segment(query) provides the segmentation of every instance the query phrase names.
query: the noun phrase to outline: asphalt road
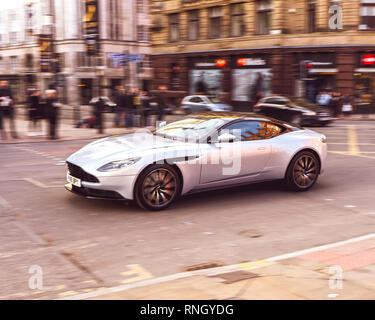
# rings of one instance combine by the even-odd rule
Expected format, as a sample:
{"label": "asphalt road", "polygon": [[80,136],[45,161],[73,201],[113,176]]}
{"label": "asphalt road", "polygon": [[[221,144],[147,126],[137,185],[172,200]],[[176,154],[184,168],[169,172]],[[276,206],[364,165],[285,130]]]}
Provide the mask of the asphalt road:
{"label": "asphalt road", "polygon": [[[327,135],[330,151],[326,171],[312,190],[306,193],[287,192],[280,183],[266,183],[192,195],[184,197],[166,211],[153,213],[141,210],[134,204],[84,199],[64,191],[66,169],[64,163],[66,157],[90,141],[52,142],[0,146],[0,299],[24,299],[57,298],[154,277],[177,273],[199,264],[227,265],[265,258],[351,238],[373,232],[375,228],[375,209],[374,190],[375,168],[375,121],[340,121],[328,127],[314,129]],[[42,271],[43,289],[30,289],[30,280],[36,270]]]}

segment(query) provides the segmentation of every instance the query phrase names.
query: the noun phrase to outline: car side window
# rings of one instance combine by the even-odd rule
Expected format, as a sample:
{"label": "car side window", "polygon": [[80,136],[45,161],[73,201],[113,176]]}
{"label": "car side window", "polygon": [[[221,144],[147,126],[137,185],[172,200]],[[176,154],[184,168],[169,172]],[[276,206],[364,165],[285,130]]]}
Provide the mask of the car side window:
{"label": "car side window", "polygon": [[265,122],[257,121],[240,121],[232,124],[224,128],[221,132],[222,133],[226,132],[235,136],[242,141],[251,141],[265,139],[266,137],[266,130],[267,126]]}
{"label": "car side window", "polygon": [[196,103],[200,103],[204,101],[199,97],[194,97],[190,99],[190,102]]}
{"label": "car side window", "polygon": [[284,130],[284,129],[279,126],[272,123],[267,123],[266,128],[265,136],[269,139],[269,138],[273,138],[278,136],[285,131]]}

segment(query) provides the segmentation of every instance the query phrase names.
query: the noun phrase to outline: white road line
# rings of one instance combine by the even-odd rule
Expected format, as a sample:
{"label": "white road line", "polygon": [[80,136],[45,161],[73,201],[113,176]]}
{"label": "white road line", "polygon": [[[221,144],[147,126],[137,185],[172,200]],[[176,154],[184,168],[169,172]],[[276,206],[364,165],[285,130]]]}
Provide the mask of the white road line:
{"label": "white road line", "polygon": [[[142,287],[166,282],[190,277],[195,276],[208,276],[241,270],[246,270],[246,269],[237,264],[238,265],[233,265],[209,269],[180,273],[146,280],[130,284],[127,284],[105,289],[77,295],[56,299],[59,300],[81,300],[93,298],[109,294],[125,291],[130,289]],[[264,261],[269,262],[275,262],[288,259],[310,253],[328,249],[369,239],[375,238],[375,233],[370,234],[334,243],[311,248],[290,253],[262,260]],[[263,266],[259,266],[260,269]]]}
{"label": "white road line", "polygon": [[44,184],[44,183],[41,182],[32,178],[25,178],[21,179],[32,184],[40,188],[48,189],[49,188],[59,188],[63,186],[61,185],[49,186]]}
{"label": "white road line", "polygon": [[274,262],[288,259],[314,252],[325,250],[357,242],[370,239],[375,238],[375,233],[371,233],[373,234],[364,235],[364,236],[357,237],[347,240],[334,243],[320,246],[311,248],[310,249],[302,250],[291,253],[278,256],[266,259],[264,261],[270,262]]}

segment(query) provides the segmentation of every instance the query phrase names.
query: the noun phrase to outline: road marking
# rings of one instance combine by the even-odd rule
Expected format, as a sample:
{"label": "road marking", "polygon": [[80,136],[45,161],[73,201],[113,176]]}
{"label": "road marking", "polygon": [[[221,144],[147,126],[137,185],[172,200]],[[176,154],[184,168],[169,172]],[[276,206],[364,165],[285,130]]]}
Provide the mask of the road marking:
{"label": "road marking", "polygon": [[32,184],[40,188],[48,189],[49,188],[60,188],[63,186],[61,185],[49,186],[35,179],[31,178],[25,178],[21,179]]}
{"label": "road marking", "polygon": [[375,159],[375,157],[368,156],[361,154],[365,152],[362,152],[359,154],[354,155],[347,152],[341,151],[327,151],[330,153],[336,154],[349,156],[353,156],[365,158],[370,159]]}
{"label": "road marking", "polygon": [[128,276],[134,276],[127,279],[121,281],[122,284],[126,284],[140,281],[150,279],[155,277],[141,266],[137,264],[132,264],[134,265],[128,265],[129,271],[123,272],[122,271],[121,275]]}
{"label": "road marking", "polygon": [[238,265],[246,269],[254,269],[268,265],[272,264],[271,262],[260,260],[256,261],[254,261],[238,264]]}
{"label": "road marking", "polygon": [[357,136],[356,129],[355,125],[349,125],[348,128],[348,138],[349,150],[349,154],[354,155],[355,155],[359,154],[360,150],[359,151]]}
{"label": "road marking", "polygon": [[[149,279],[134,283],[121,285],[116,287],[109,288],[102,290],[97,290],[89,293],[79,294],[79,295],[60,298],[57,300],[82,300],[92,298],[124,291],[136,288],[153,285],[195,276],[210,276],[230,272],[242,270],[248,271],[239,264],[235,265],[232,265],[216,268],[179,273],[161,277]],[[328,249],[369,239],[375,238],[375,233],[374,233],[338,242],[303,250],[298,251],[258,261],[269,263],[289,259],[309,253]],[[263,266],[260,264],[259,268]]]}

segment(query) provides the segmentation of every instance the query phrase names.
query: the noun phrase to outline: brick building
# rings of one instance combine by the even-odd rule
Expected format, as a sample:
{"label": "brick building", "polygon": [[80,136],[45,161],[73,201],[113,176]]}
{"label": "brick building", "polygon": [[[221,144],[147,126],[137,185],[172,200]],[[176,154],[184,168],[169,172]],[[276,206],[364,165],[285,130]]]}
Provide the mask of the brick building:
{"label": "brick building", "polygon": [[154,70],[154,89],[161,85],[167,85],[169,97],[177,102],[182,97],[190,93],[194,93],[199,82],[204,82],[208,93],[221,95],[239,109],[247,109],[255,97],[257,91],[295,96],[302,95],[313,101],[318,91],[324,88],[334,88],[345,94],[357,94],[361,96],[375,90],[375,0],[297,0],[293,1],[281,0],[166,0],[152,2],[151,10],[152,32],[152,63]]}

